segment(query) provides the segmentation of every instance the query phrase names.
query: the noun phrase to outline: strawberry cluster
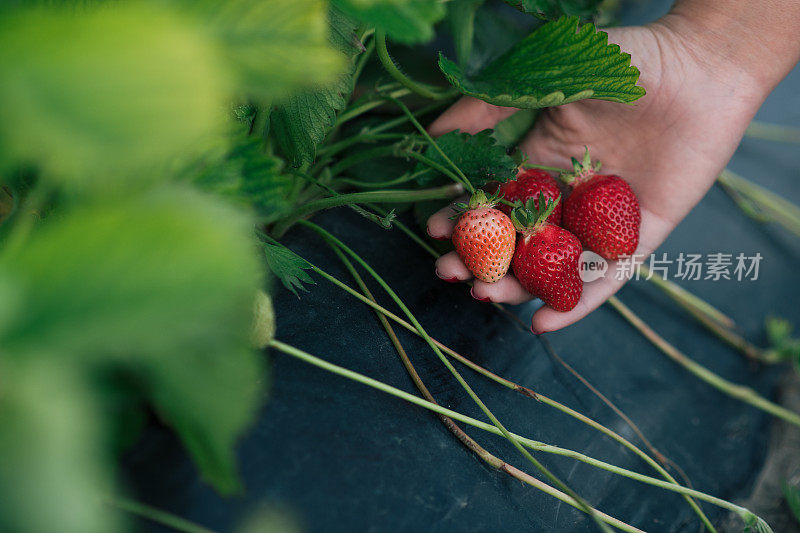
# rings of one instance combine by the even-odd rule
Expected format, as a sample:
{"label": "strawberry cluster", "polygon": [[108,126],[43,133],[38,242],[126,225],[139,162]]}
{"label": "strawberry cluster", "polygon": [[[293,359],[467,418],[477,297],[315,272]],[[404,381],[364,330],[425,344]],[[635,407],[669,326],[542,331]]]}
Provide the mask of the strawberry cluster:
{"label": "strawberry cluster", "polygon": [[[561,179],[570,190],[562,207],[560,187],[554,178],[544,171],[533,169],[521,170],[515,179],[501,184],[489,199],[483,191],[477,191],[468,204],[461,204],[463,211],[454,230],[452,238],[456,251],[476,278],[491,283],[501,280],[511,266],[515,276],[527,291],[541,299],[553,309],[564,312],[574,308],[581,296],[583,285],[580,275],[579,257],[584,247],[609,260],[632,255],[638,246],[641,215],[638,201],[629,184],[619,176],[599,174],[599,163],[593,165],[587,149],[582,162],[573,159],[573,172],[560,174]],[[498,201],[505,203],[495,209]]]}

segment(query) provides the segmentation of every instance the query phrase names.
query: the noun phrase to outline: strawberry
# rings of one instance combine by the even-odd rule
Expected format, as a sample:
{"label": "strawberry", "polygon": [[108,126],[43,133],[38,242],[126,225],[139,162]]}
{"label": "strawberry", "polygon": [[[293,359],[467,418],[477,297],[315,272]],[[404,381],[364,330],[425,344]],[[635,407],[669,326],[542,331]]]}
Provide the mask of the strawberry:
{"label": "strawberry", "polygon": [[479,190],[471,198],[468,204],[457,204],[457,208],[466,209],[460,217],[454,229],[452,241],[459,256],[476,278],[488,283],[498,282],[507,273],[514,251],[516,232],[514,226],[508,216],[494,207],[493,203],[487,199],[483,191]]}
{"label": "strawberry", "polygon": [[533,199],[529,199],[524,207],[513,210],[511,217],[515,226],[521,233],[517,243],[512,263],[514,274],[526,290],[541,299],[549,306],[558,311],[565,312],[574,308],[579,300],[582,292],[583,284],[579,274],[579,260],[582,250],[581,244],[577,237],[565,229],[549,222],[548,218],[560,200],[560,196],[554,201],[546,201],[541,192],[537,208]]}
{"label": "strawberry", "polygon": [[[552,201],[559,197],[561,192],[555,179],[543,170],[533,169],[524,169],[518,173],[516,179],[500,184],[496,194],[511,202],[519,202],[524,205],[530,197],[534,200],[537,209],[539,193],[543,193],[545,199]],[[549,222],[555,224],[561,224],[562,216],[562,206],[559,202],[549,218]],[[499,209],[510,215],[513,207],[506,205],[500,205]]]}
{"label": "strawberry", "polygon": [[637,198],[629,184],[619,176],[598,174],[600,164],[592,165],[587,147],[583,161],[580,163],[573,158],[574,172],[562,174],[562,178],[573,190],[565,202],[562,221],[564,227],[576,235],[585,247],[610,260],[615,260],[622,256],[632,255],[638,246],[641,214]]}

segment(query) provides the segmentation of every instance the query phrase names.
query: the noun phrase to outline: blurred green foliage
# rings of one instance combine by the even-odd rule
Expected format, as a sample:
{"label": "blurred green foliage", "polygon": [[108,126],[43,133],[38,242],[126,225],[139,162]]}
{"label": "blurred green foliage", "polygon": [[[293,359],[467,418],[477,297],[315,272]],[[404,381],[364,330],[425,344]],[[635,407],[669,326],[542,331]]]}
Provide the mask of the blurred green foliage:
{"label": "blurred green foliage", "polygon": [[125,529],[125,521],[101,501],[114,491],[114,460],[120,446],[134,439],[144,405],[175,430],[205,478],[224,494],[240,490],[234,455],[234,442],[250,422],[263,397],[268,376],[253,343],[265,344],[274,330],[271,302],[261,288],[263,267],[253,230],[254,214],[280,212],[289,187],[282,163],[248,140],[227,116],[232,102],[245,97],[267,103],[294,90],[335,79],[345,62],[328,44],[325,2],[314,0],[239,1],[194,3],[156,1],[144,2],[43,2],[0,6],[0,191],[0,456],[0,531],[105,532]]}
{"label": "blurred green foliage", "polygon": [[175,13],[151,4],[117,4],[112,7],[79,9],[8,9],[0,15],[0,97],[0,161],[6,167],[21,163],[34,163],[43,167],[45,177],[91,186],[90,181],[146,180],[153,175],[146,167],[168,156],[192,148],[219,129],[224,118],[221,105],[229,91],[221,64],[211,42],[196,28]]}
{"label": "blurred green foliage", "polygon": [[[448,10],[441,0],[71,0],[34,1],[14,0],[0,4],[0,255],[0,531],[102,533],[127,530],[129,523],[105,502],[115,502],[115,461],[152,413],[177,433],[204,479],[225,495],[241,490],[234,457],[235,440],[247,429],[265,394],[268,377],[258,350],[274,337],[274,310],[263,279],[266,269],[294,293],[312,283],[309,264],[253,226],[279,220],[303,203],[336,190],[318,181],[330,176],[314,165],[319,146],[342,132],[339,113],[349,105],[358,75],[370,56],[362,40],[378,30],[404,45],[429,41]],[[508,50],[526,31],[494,16],[479,0],[461,0],[451,6],[447,24],[455,38],[460,63],[470,76]],[[525,121],[508,122],[498,136],[446,134],[439,142],[476,185],[512,173],[514,166],[503,145],[521,136]],[[351,168],[355,178],[384,180],[387,165],[369,169]],[[547,9],[592,2],[528,2]],[[272,518],[263,516],[249,525],[258,530]],[[530,99],[531,86],[514,88]],[[425,155],[441,163],[440,154],[427,150]],[[350,136],[361,131],[350,123]]]}

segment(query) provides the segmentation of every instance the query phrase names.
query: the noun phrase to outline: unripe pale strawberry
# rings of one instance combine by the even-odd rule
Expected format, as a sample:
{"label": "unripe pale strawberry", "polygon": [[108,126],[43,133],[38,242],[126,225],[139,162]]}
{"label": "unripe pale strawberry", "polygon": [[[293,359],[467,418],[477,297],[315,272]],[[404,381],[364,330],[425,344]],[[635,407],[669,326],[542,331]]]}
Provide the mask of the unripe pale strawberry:
{"label": "unripe pale strawberry", "polygon": [[479,190],[474,194],[469,203],[456,206],[466,210],[460,216],[452,235],[452,241],[459,256],[473,275],[478,279],[488,283],[498,282],[508,271],[514,252],[516,233],[514,226],[508,216],[500,210],[494,208],[483,192]]}

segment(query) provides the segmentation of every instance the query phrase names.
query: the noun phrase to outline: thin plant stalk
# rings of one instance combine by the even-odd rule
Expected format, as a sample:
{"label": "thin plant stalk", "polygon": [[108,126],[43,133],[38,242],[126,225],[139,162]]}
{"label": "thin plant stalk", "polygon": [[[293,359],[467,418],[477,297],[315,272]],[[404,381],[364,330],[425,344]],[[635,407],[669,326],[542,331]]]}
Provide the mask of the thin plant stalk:
{"label": "thin plant stalk", "polygon": [[127,498],[106,496],[101,500],[106,504],[129,513],[184,533],[215,533],[214,531],[201,526],[183,518],[165,511]]}
{"label": "thin plant stalk", "polygon": [[[318,152],[318,156],[328,158],[349,147],[360,142],[368,142],[373,140],[372,136],[379,135],[386,131],[408,122],[408,116],[402,115],[398,117],[370,127],[363,131],[358,135],[328,145],[322,148]],[[438,101],[415,110],[418,115],[423,115],[440,108],[447,104],[445,102]]]}
{"label": "thin plant stalk", "polygon": [[[279,351],[295,357],[315,366],[402,399],[449,418],[500,436],[504,435],[496,426],[473,418],[424,399],[359,373],[329,362],[280,341],[273,339],[269,346]],[[575,451],[550,445],[514,434],[511,435],[523,445],[537,451],[569,457],[613,473],[647,484],[699,499],[734,512],[747,521],[756,516],[747,509],[727,501],[696,490],[641,474],[595,459]],[[607,522],[608,516],[596,510],[599,517],[604,521],[626,531],[639,531],[632,526],[622,523]],[[581,508],[573,498],[568,497],[559,499],[577,508]]]}
{"label": "thin plant stalk", "polygon": [[800,144],[800,129],[793,127],[753,120],[746,130],[745,135],[754,138],[772,141],[789,143]]}
{"label": "thin plant stalk", "polygon": [[458,166],[454,163],[427,131],[419,122],[406,105],[390,95],[386,97],[398,106],[409,119],[410,121],[417,129],[436,150],[442,157],[452,168],[458,176],[460,181],[470,193],[475,191],[474,187]]}
{"label": "thin plant stalk", "polygon": [[554,172],[559,174],[569,172],[567,169],[556,167],[541,165],[531,163],[526,161],[523,165],[526,168],[530,168]]}
{"label": "thin plant stalk", "polygon": [[[368,220],[377,224],[385,229],[391,228],[392,221],[394,220],[394,212],[387,213],[382,216],[371,212],[357,204],[348,204],[347,207],[356,212]],[[295,174],[309,181],[333,195],[339,195],[340,193],[331,187],[323,183],[319,180],[307,174],[296,172]]]}
{"label": "thin plant stalk", "polygon": [[[742,353],[750,359],[763,362],[776,362],[777,360],[770,352],[754,345],[734,330],[736,326],[733,320],[724,315],[709,304],[673,283],[666,280],[657,274],[653,274],[649,279],[666,294],[707,329],[724,342]],[[646,268],[642,266],[644,274],[649,273]]]}
{"label": "thin plant stalk", "polygon": [[757,206],[762,214],[766,215],[769,219],[782,225],[788,230],[800,237],[800,208],[779,195],[760,186],[725,168],[718,178],[718,182],[731,189]]}
{"label": "thin plant stalk", "polygon": [[395,140],[399,140],[410,136],[408,133],[385,133],[368,130],[362,133],[347,138],[332,144],[317,151],[317,158],[325,157],[329,158],[334,155],[351,146],[361,143],[372,143],[380,141]]}
{"label": "thin plant stalk", "polygon": [[[503,435],[495,426],[477,420],[446,408],[439,405],[358,373],[326,361],[289,345],[273,339],[268,346],[272,348],[330,372],[363,384],[418,405],[425,407],[434,412],[452,419],[456,419],[479,428],[492,428],[496,434]],[[526,483],[530,484],[566,503],[580,510],[585,511],[578,501],[564,493],[501,461],[496,467],[509,473],[514,472],[516,477],[524,479]],[[602,521],[624,531],[633,532],[643,531],[603,513],[595,510],[596,517]]]}
{"label": "thin plant stalk", "polygon": [[[376,100],[371,100],[357,105],[348,109],[339,114],[333,128],[338,128],[343,124],[376,108],[384,105],[385,101],[381,98]],[[399,98],[407,96],[413,92],[406,88],[402,88],[391,91],[388,95],[394,98]]]}
{"label": "thin plant stalk", "polygon": [[[539,334],[539,339],[546,351],[579,380],[626,422],[659,462],[665,465],[669,464],[679,472],[688,483],[688,477],[679,466],[661,453],[645,436],[635,423],[611,401],[568,364],[555,352],[547,339]],[[508,382],[466,359],[445,346],[439,346],[453,357],[467,365],[474,370],[485,375],[491,379],[499,378],[504,386],[508,386],[526,395],[536,395],[530,389]],[[393,221],[394,225],[435,258],[438,258],[440,254],[414,232],[400,221]],[[709,529],[713,532],[713,527],[699,508],[692,501],[688,502],[694,507]],[[634,446],[635,453],[649,463],[653,460]],[[631,444],[615,433],[611,437],[621,441],[626,446]],[[656,465],[659,472],[666,475],[670,481],[676,482],[666,471]],[[494,305],[501,311],[517,318],[499,304],[495,303]],[[377,213],[386,214],[378,208]]]}
{"label": "thin plant stalk", "polygon": [[[659,463],[665,466],[670,466],[675,469],[684,480],[689,487],[691,487],[691,483],[688,477],[682,468],[659,451],[650,441],[633,421],[609,399],[597,389],[585,378],[562,358],[558,354],[553,348],[551,344],[544,334],[539,334],[538,337],[540,342],[551,357],[553,358],[577,379],[624,421],[634,432]],[[713,526],[709,526],[713,532]]]}
{"label": "thin plant stalk", "polygon": [[355,187],[368,189],[390,187],[405,183],[412,181],[427,171],[426,169],[418,172],[407,172],[396,178],[390,180],[379,182],[374,182],[364,181],[346,178],[339,178],[338,181]]}
{"label": "thin plant stalk", "polygon": [[[490,453],[462,430],[451,418],[441,413],[436,414],[449,431],[467,448],[488,464],[496,469],[503,471],[522,482],[529,483],[530,476],[520,475],[521,471]],[[437,404],[433,396],[425,385],[409,358],[392,327],[385,315],[375,309],[376,315],[387,333],[400,358],[403,365],[417,388],[425,399],[432,404]],[[336,254],[351,274],[364,295],[377,305],[376,300],[354,267],[340,249],[334,248]],[[537,488],[541,488],[538,483],[532,485]]]}
{"label": "thin plant stalk", "polygon": [[402,85],[411,91],[425,98],[436,100],[450,97],[457,93],[452,90],[435,90],[423,84],[417,82],[411,79],[402,72],[395,64],[388,52],[386,44],[386,34],[382,31],[376,30],[375,36],[376,50],[379,60],[386,71],[396,80]]}
{"label": "thin plant stalk", "polygon": [[561,490],[575,500],[595,521],[602,530],[607,531],[608,527],[598,518],[594,509],[535,458],[518,442],[477,395],[457,370],[434,342],[413,314],[393,290],[374,269],[356,253],[334,236],[316,224],[304,220],[300,223],[316,232],[332,245],[337,246],[365,269],[401,309],[442,362],[459,383],[463,389],[513,446],[546,477]]}
{"label": "thin plant stalk", "polygon": [[434,199],[448,199],[457,197],[463,193],[463,187],[457,183],[429,189],[413,190],[387,190],[360,192],[331,196],[307,203],[298,207],[292,212],[286,215],[275,229],[277,234],[282,234],[286,229],[299,220],[318,211],[335,207],[352,204],[361,204],[369,202],[381,202],[385,203],[404,202],[409,202]]}
{"label": "thin plant stalk", "polygon": [[[678,484],[677,480],[656,461],[635,445],[614,431],[571,408],[530,389],[495,374],[433,338],[432,341],[444,352],[454,359],[480,374],[503,386],[516,391],[525,396],[556,409],[569,416],[591,427],[616,441],[639,457],[669,482]],[[314,265],[309,263],[312,270],[335,285],[339,287],[414,334],[421,336],[418,330],[412,325],[395,314],[350,287],[346,284]],[[686,497],[689,503],[710,531],[714,531],[713,526],[697,504]]]}
{"label": "thin plant stalk", "polygon": [[663,353],[690,372],[716,389],[733,398],[740,400],[794,425],[800,426],[800,415],[767,400],[751,388],[736,384],[724,379],[688,357],[660,336],[617,298],[613,296],[607,302],[624,318]]}
{"label": "thin plant stalk", "polygon": [[[388,335],[411,379],[425,399],[433,403],[437,403],[415,369],[382,309],[352,264],[338,247],[334,251],[350,273],[363,294],[374,304],[373,310]],[[464,445],[490,464],[494,465],[501,460],[495,457],[490,460],[490,454],[464,432],[452,419],[440,414],[440,418],[444,424]],[[611,436],[643,458],[670,482],[677,485],[677,481],[646,454],[617,434],[591,420],[590,426],[601,427],[604,433]],[[502,380],[502,384],[520,391],[526,396],[532,397],[543,403],[549,401],[551,406],[564,407],[570,414],[575,412],[550,399],[535,393],[529,389],[503,379],[477,365],[473,365],[482,371]],[[715,533],[716,529],[694,500],[688,495],[683,496],[711,533]],[[654,448],[632,421],[607,400],[606,400],[617,413],[632,426],[642,440],[663,460],[668,460]],[[452,357],[461,362],[469,360],[434,339],[437,344]],[[412,326],[398,317],[399,323],[415,333],[419,334]],[[592,386],[576,373],[576,374],[586,385],[594,390]],[[577,419],[582,421],[589,420],[581,414]],[[598,390],[597,395],[605,398]],[[558,357],[552,349],[551,354]]]}
{"label": "thin plant stalk", "polygon": [[642,264],[639,267],[646,280],[650,281],[654,284],[672,299],[686,309],[692,308],[701,313],[725,328],[732,329],[736,328],[735,321],[713,306],[685,289],[679,285],[664,278],[660,275],[649,270],[646,265]]}

